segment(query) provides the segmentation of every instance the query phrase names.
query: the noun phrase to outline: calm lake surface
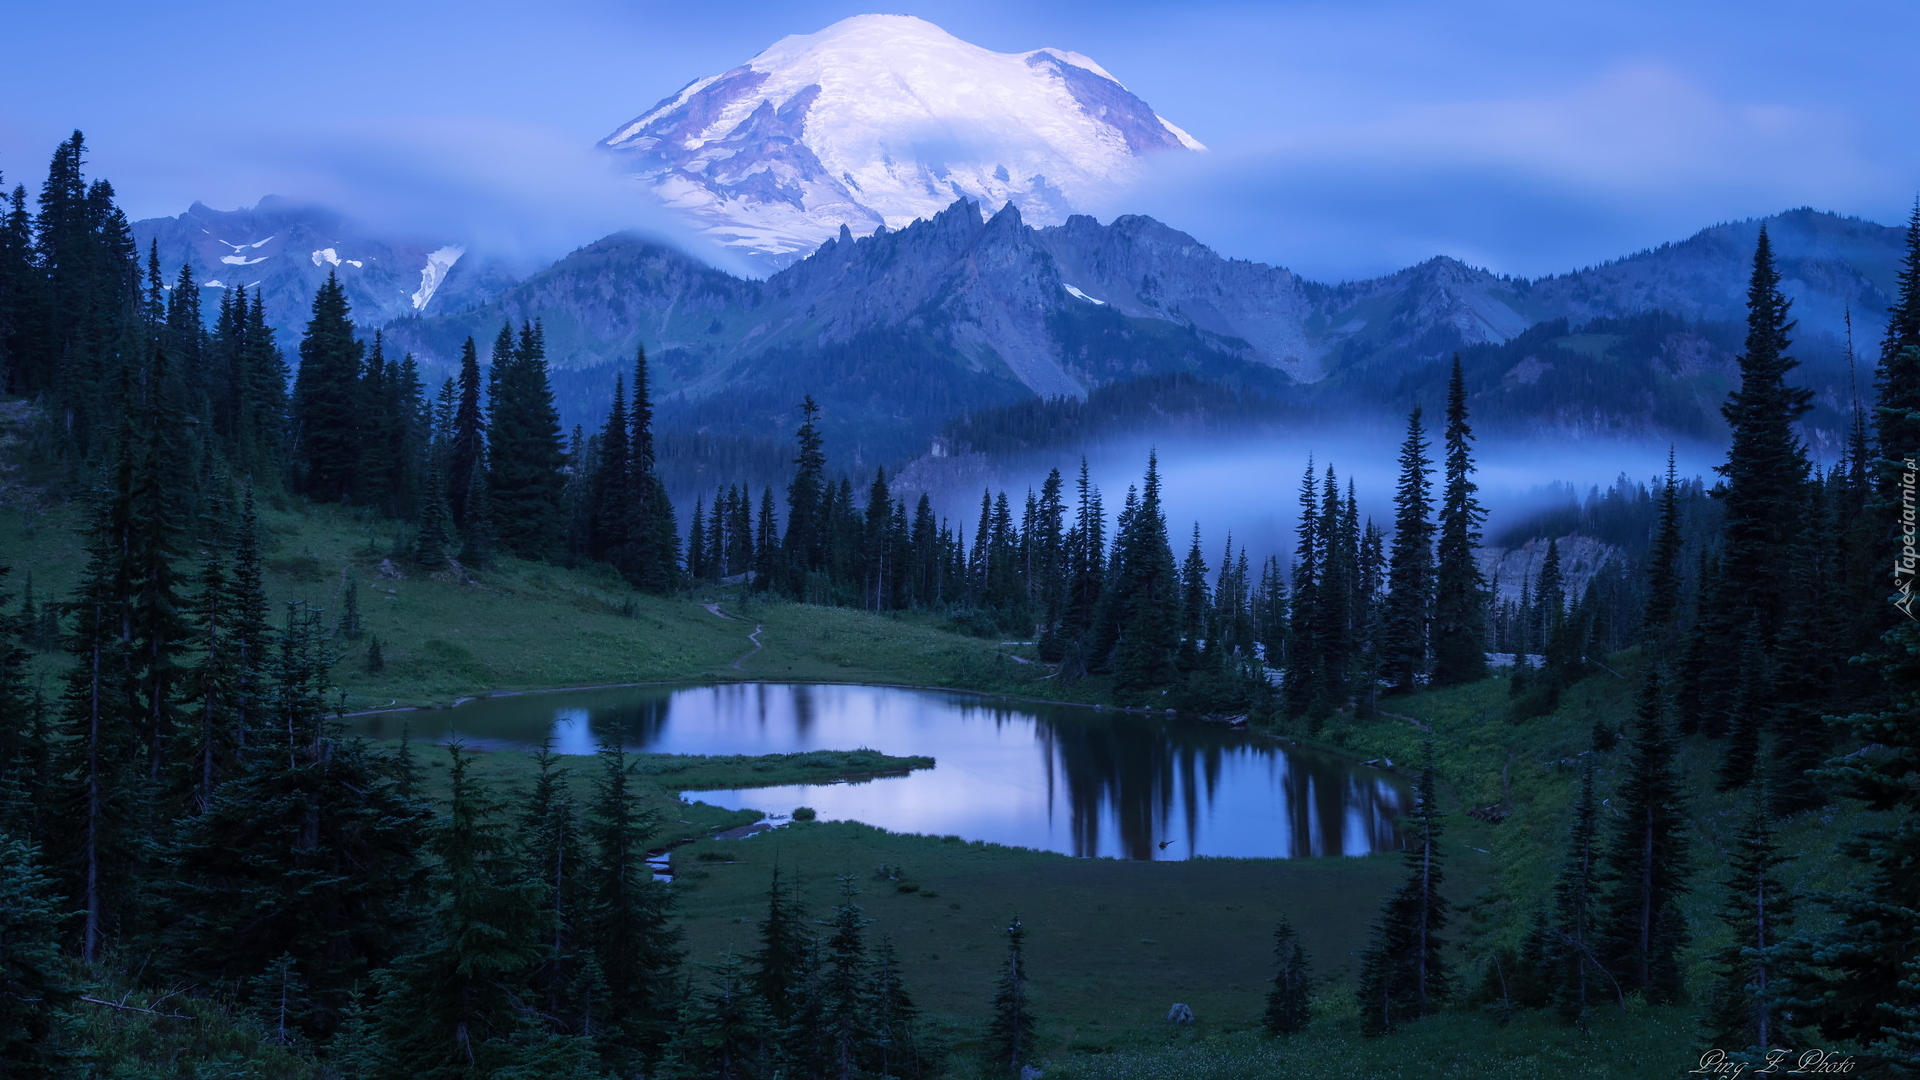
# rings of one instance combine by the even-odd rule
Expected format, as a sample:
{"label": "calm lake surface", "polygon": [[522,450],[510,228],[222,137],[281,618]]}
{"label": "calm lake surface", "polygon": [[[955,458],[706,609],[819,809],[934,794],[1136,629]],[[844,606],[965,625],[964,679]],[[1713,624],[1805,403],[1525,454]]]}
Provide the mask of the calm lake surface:
{"label": "calm lake surface", "polygon": [[926,755],[938,760],[932,769],[856,784],[805,785],[685,793],[685,798],[786,819],[797,806],[812,806],[823,820],[854,820],[901,832],[948,835],[1077,855],[1151,859],[1357,855],[1400,846],[1395,819],[1413,805],[1409,787],[1398,778],[1339,758],[1282,745],[1219,725],[923,690],[823,684],[730,684],[567,691],[477,699],[450,709],[359,717],[355,730],[375,738],[397,738],[406,724],[416,737],[504,750],[536,748],[549,737],[560,754],[589,754],[615,740],[631,751],[676,754],[762,754],[870,748],[892,755]]}

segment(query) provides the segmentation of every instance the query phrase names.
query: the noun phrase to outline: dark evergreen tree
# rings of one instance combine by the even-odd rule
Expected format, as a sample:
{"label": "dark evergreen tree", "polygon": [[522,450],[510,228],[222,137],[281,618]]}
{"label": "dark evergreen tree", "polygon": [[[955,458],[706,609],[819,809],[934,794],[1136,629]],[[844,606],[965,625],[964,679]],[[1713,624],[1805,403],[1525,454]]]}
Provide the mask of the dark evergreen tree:
{"label": "dark evergreen tree", "polygon": [[449,549],[452,543],[452,521],[445,495],[445,485],[437,454],[429,460],[426,470],[421,512],[412,554],[421,567],[429,571],[443,569],[447,565]]}
{"label": "dark evergreen tree", "polygon": [[1432,635],[1433,665],[1432,678],[1436,685],[1457,685],[1486,677],[1486,589],[1477,558],[1485,512],[1477,501],[1466,393],[1460,360],[1456,354],[1449,383],[1445,440],[1445,485],[1438,520]]}
{"label": "dark evergreen tree", "polygon": [[520,1028],[519,991],[539,957],[538,889],[517,865],[497,800],[471,774],[471,754],[457,744],[450,747],[448,813],[433,835],[433,850],[441,861],[436,876],[436,905],[421,947],[395,961],[382,1002],[382,1023],[391,1076],[438,1080],[484,1080],[519,1062],[512,1038]]}
{"label": "dark evergreen tree", "polygon": [[772,1075],[770,1019],[764,1004],[738,960],[729,954],[713,967],[708,984],[692,992],[681,1009],[672,1042],[662,1065],[662,1075],[679,1080],[758,1080]]}
{"label": "dark evergreen tree", "polygon": [[924,1074],[916,1026],[919,1010],[905,986],[891,939],[883,935],[874,955],[869,984],[869,1041],[867,1045],[865,1066],[871,1074],[883,1080],[897,1077],[910,1080]]}
{"label": "dark evergreen tree", "polygon": [[767,1006],[775,1026],[781,1030],[790,1027],[793,1020],[793,1006],[806,962],[808,938],[805,917],[792,888],[782,883],[780,868],[776,865],[771,879],[767,915],[757,924],[761,944],[752,958],[752,985]]}
{"label": "dark evergreen tree", "polygon": [[1435,776],[1431,735],[1423,739],[1423,762],[1405,848],[1408,879],[1386,899],[1371,931],[1368,948],[1362,953],[1358,994],[1364,1033],[1389,1033],[1402,1022],[1433,1014],[1450,991],[1452,975],[1442,953],[1445,943],[1439,934],[1448,922],[1449,904],[1439,891],[1443,883],[1442,858],[1436,843],[1441,831],[1435,799]]}
{"label": "dark evergreen tree", "polygon": [[1276,971],[1272,987],[1268,993],[1262,1022],[1265,1030],[1272,1035],[1292,1034],[1304,1030],[1310,1022],[1310,999],[1311,981],[1309,961],[1297,933],[1283,915],[1275,931],[1274,955]]}
{"label": "dark evergreen tree", "polygon": [[1554,997],[1563,1018],[1585,1026],[1592,997],[1612,980],[1602,964],[1595,927],[1600,871],[1596,823],[1597,803],[1594,790],[1594,758],[1590,755],[1582,759],[1579,791],[1574,806],[1567,852],[1553,888],[1553,934],[1546,954],[1552,964]]}
{"label": "dark evergreen tree", "polygon": [[484,473],[486,465],[486,437],[482,399],[482,383],[476,346],[470,336],[463,344],[458,370],[457,401],[450,419],[450,426],[441,427],[447,432],[445,482],[455,526],[464,535],[471,527],[470,517],[479,504],[472,499],[476,491],[484,492]]}
{"label": "dark evergreen tree", "polygon": [[541,923],[539,957],[530,977],[530,989],[540,1002],[540,1011],[556,1035],[593,1036],[598,992],[597,969],[585,945],[588,902],[585,843],[579,810],[570,790],[568,771],[547,744],[536,757],[537,776],[518,824],[528,878],[537,884],[536,901]]}
{"label": "dark evergreen tree", "polygon": [[1431,500],[1430,462],[1421,422],[1421,411],[1417,406],[1408,417],[1408,430],[1399,455],[1400,473],[1396,490],[1394,531],[1387,572],[1388,594],[1383,620],[1382,675],[1396,691],[1411,691],[1425,674],[1429,652],[1428,633],[1433,597],[1433,527],[1430,520]]}
{"label": "dark evergreen tree", "polygon": [[1676,747],[1663,716],[1665,706],[1658,670],[1649,666],[1639,694],[1635,720],[1628,736],[1626,773],[1609,805],[1617,812],[1615,829],[1606,846],[1602,864],[1606,885],[1596,925],[1606,964],[1625,990],[1641,992],[1657,1004],[1677,1000],[1682,991],[1678,954],[1689,938],[1678,901],[1687,888],[1688,858],[1687,826],[1680,780],[1676,771]]}
{"label": "dark evergreen tree", "polygon": [[1852,743],[1861,749],[1830,761],[1824,773],[1839,791],[1879,815],[1840,842],[1840,850],[1858,867],[1856,881],[1826,897],[1835,925],[1811,936],[1811,987],[1800,995],[1811,1000],[1795,1016],[1814,1019],[1827,1039],[1850,1039],[1911,1068],[1920,1060],[1920,976],[1911,963],[1920,934],[1920,789],[1912,781],[1920,772],[1920,726],[1912,721],[1920,707],[1920,624],[1902,619],[1871,657],[1889,692],[1881,711],[1852,714],[1844,721]]}
{"label": "dark evergreen tree", "polygon": [[538,325],[523,323],[517,339],[502,352],[497,347],[492,364],[488,419],[488,486],[495,534],[502,549],[520,558],[539,559],[557,556],[564,527],[562,511],[566,458],[565,446],[548,376],[543,333]]}
{"label": "dark evergreen tree", "polygon": [[46,1078],[76,1075],[77,1055],[70,1041],[67,1013],[80,994],[59,947],[68,916],[55,884],[41,869],[38,849],[24,841],[0,832],[0,1071],[9,1077]]}
{"label": "dark evergreen tree", "polygon": [[488,471],[483,462],[468,473],[469,477],[465,501],[466,519],[461,531],[462,543],[458,560],[466,567],[477,569],[484,568],[492,562],[496,549],[496,534],[493,520],[492,505],[488,492]]}
{"label": "dark evergreen tree", "polygon": [[865,928],[870,922],[853,899],[857,893],[851,876],[841,877],[841,901],[828,925],[832,929],[826,941],[820,986],[821,1008],[819,1035],[825,1050],[825,1074],[835,1080],[856,1080],[864,1074],[868,1050],[873,1038]]}
{"label": "dark evergreen tree", "polygon": [[1016,916],[1007,927],[1008,951],[993,1001],[985,1046],[989,1070],[1003,1076],[1019,1076],[1024,1065],[1033,1058],[1035,1051],[1035,1019],[1031,1007],[1023,954],[1025,931],[1021,922]]}
{"label": "dark evergreen tree", "polygon": [[677,524],[667,490],[656,469],[653,430],[653,412],[646,355],[643,348],[637,352],[630,413],[631,431],[629,442],[629,488],[634,509],[629,537],[630,563],[622,569],[631,584],[646,591],[662,594],[680,586],[680,569]]}
{"label": "dark evergreen tree", "polygon": [[600,751],[602,770],[585,818],[592,856],[584,872],[587,900],[585,945],[590,948],[605,984],[605,1006],[598,1021],[603,1056],[616,1068],[631,1070],[656,1059],[665,1043],[675,1010],[674,979],[679,962],[678,931],[671,925],[672,897],[663,885],[653,880],[646,858],[646,846],[657,827],[657,814],[640,808],[633,780],[636,763],[616,745]]}
{"label": "dark evergreen tree", "polygon": [[317,613],[291,610],[272,678],[271,721],[253,730],[240,771],[217,787],[206,811],[186,820],[169,850],[162,896],[178,914],[163,936],[171,970],[207,984],[232,988],[263,976],[285,955],[297,971],[312,1005],[299,1020],[309,1034],[321,1034],[336,1022],[356,983],[392,962],[414,920],[412,906],[423,882],[417,857],[427,812],[397,787],[365,741],[339,739],[330,729],[321,698],[333,656]]}
{"label": "dark evergreen tree", "polygon": [[1679,562],[1682,542],[1674,453],[1670,446],[1665,485],[1662,489],[1659,518],[1648,563],[1647,598],[1643,618],[1643,630],[1650,635],[1659,635],[1669,628],[1678,609],[1681,587]]}
{"label": "dark evergreen tree", "polygon": [[1173,679],[1178,648],[1180,580],[1166,531],[1156,453],[1151,453],[1138,504],[1123,530],[1117,531],[1110,586],[1104,601],[1112,606],[1114,621],[1122,628],[1113,664],[1117,690],[1138,695],[1167,687]]}
{"label": "dark evergreen tree", "polygon": [[1777,875],[1787,860],[1779,852],[1772,829],[1770,802],[1763,785],[1757,785],[1734,839],[1729,858],[1730,875],[1725,884],[1726,895],[1720,916],[1733,938],[1715,957],[1714,979],[1707,1001],[1707,1031],[1713,1045],[1756,1051],[1763,1057],[1769,1048],[1798,1042],[1776,1003],[1786,983],[1778,954],[1792,922],[1793,899]]}
{"label": "dark evergreen tree", "polygon": [[[1285,627],[1283,667],[1285,672],[1284,693],[1289,713],[1304,716],[1323,691],[1324,663],[1317,647],[1321,617],[1320,590],[1324,540],[1318,508],[1317,476],[1310,456],[1298,495],[1299,513],[1292,571],[1292,596]],[[1275,660],[1269,640],[1269,665]]]}
{"label": "dark evergreen tree", "polygon": [[1888,312],[1888,321],[1875,374],[1877,389],[1875,413],[1876,442],[1880,460],[1877,472],[1882,506],[1899,506],[1898,479],[1901,461],[1920,454],[1920,352],[1910,351],[1920,349],[1920,200],[1909,216],[1905,249],[1897,276],[1894,300]]}
{"label": "dark evergreen tree", "polygon": [[826,566],[827,538],[823,511],[826,491],[825,469],[826,459],[817,423],[819,408],[809,395],[801,405],[802,423],[796,435],[798,449],[794,460],[795,474],[788,486],[786,531],[782,541],[787,589],[793,597],[804,598],[807,594],[807,575]]}
{"label": "dark evergreen tree", "polygon": [[363,346],[354,336],[348,303],[336,276],[332,273],[315,294],[311,318],[299,346],[300,362],[294,385],[294,442],[301,491],[320,502],[349,500],[361,453],[358,427]]}

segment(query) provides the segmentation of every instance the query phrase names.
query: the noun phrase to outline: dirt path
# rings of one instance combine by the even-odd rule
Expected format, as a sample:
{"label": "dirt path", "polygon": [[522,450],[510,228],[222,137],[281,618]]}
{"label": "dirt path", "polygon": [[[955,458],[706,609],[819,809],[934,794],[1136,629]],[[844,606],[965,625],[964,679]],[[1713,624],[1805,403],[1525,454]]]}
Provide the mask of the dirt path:
{"label": "dirt path", "polygon": [[[754,655],[763,650],[764,646],[760,639],[760,635],[763,631],[763,624],[756,624],[755,630],[749,636],[749,641],[753,644],[753,648],[732,662],[731,667],[735,670],[744,671],[743,663]],[[709,612],[719,618],[728,621],[742,621],[721,611],[717,602],[701,605]]]}
{"label": "dirt path", "polygon": [[755,631],[749,635],[749,639],[753,644],[753,649],[735,660],[731,665],[733,669],[744,671],[743,663],[763,649],[765,645],[758,639],[763,630],[763,624],[756,624]]}

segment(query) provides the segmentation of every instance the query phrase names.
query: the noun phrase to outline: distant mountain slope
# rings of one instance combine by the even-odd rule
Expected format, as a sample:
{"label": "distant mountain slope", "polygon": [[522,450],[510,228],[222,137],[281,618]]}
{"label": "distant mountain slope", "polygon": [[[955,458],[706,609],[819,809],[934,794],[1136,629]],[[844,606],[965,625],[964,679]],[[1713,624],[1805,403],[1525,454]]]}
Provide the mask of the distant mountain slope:
{"label": "distant mountain slope", "polygon": [[503,266],[444,240],[382,236],[330,210],[268,195],[253,207],[221,212],[197,203],[179,217],[146,219],[131,226],[144,257],[150,243],[155,243],[170,284],[181,263],[190,264],[203,289],[215,290],[241,285],[263,293],[269,322],[280,329],[283,344],[309,319],[313,293],[331,272],[338,274],[358,320],[369,325],[401,317],[454,310],[495,296],[515,279]]}
{"label": "distant mountain slope", "polygon": [[[962,200],[930,219],[856,239],[847,229],[808,258],[760,282],[736,278],[637,237],[609,236],[466,312],[393,322],[387,333],[430,363],[449,363],[465,335],[488,340],[503,320],[544,319],[561,386],[606,384],[642,343],[652,355],[666,417],[722,431],[759,433],[809,391],[890,447],[924,439],[951,415],[1039,398],[1082,397],[1092,388],[1151,375],[1182,373],[1274,393],[1308,386],[1327,409],[1430,400],[1447,356],[1462,350],[1497,423],[1539,431],[1627,431],[1709,437],[1718,433],[1717,404],[1731,376],[1756,221],[1718,226],[1678,243],[1576,273],[1532,281],[1500,277],[1442,257],[1379,279],[1327,286],[1283,269],[1219,256],[1193,238],[1147,217],[1124,216],[1105,226],[1085,216],[1033,229],[1012,206],[984,219],[977,205]],[[1901,233],[1872,223],[1802,210],[1769,219],[1799,323],[1796,346],[1830,427],[1847,408],[1841,313],[1851,310],[1863,355],[1869,355],[1883,320]],[[611,389],[562,402],[574,414],[594,415]],[[1574,331],[1594,319],[1628,320],[1581,339]]]}
{"label": "distant mountain slope", "polygon": [[1132,176],[1142,154],[1204,150],[1088,57],[1054,48],[1004,55],[967,43],[922,20],[906,15],[861,15],[842,20],[817,33],[785,37],[740,67],[695,81],[612,133],[600,145],[668,204],[684,211],[712,238],[777,268],[804,257],[847,225],[862,234],[932,216],[959,197],[996,207],[1010,202],[1036,222],[1055,223]]}

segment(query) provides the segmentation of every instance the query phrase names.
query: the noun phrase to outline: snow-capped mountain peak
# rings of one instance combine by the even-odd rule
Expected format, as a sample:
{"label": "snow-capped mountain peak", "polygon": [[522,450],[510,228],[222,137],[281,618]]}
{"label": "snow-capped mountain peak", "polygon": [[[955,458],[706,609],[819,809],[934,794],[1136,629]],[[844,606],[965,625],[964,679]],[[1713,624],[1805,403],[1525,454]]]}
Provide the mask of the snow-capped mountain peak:
{"label": "snow-capped mountain peak", "polygon": [[711,237],[780,266],[806,254],[847,226],[860,235],[930,217],[963,196],[993,209],[1011,201],[1034,224],[1056,224],[1101,193],[1134,177],[1141,156],[1160,151],[1206,149],[1185,132],[1163,119],[1091,58],[1053,47],[1009,55],[972,45],[919,18],[897,15],[862,15],[843,20],[817,33],[785,37],[740,67],[695,81],[616,131],[601,143],[668,203],[690,214]]}

